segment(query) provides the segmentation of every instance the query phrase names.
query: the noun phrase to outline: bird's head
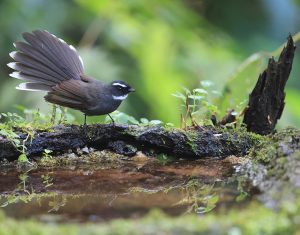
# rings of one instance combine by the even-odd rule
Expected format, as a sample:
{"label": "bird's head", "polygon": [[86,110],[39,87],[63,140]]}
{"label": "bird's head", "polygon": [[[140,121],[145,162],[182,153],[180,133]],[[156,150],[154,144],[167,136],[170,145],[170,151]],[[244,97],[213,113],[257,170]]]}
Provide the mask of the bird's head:
{"label": "bird's head", "polygon": [[132,87],[125,82],[123,81],[114,81],[110,83],[111,93],[112,91],[112,96],[114,100],[122,100],[126,99],[129,93],[136,91]]}

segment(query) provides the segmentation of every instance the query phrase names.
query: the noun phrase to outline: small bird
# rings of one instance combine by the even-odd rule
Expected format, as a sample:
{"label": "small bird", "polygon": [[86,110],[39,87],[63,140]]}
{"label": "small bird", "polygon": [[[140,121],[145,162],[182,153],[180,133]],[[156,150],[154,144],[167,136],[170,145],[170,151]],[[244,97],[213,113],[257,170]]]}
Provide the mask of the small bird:
{"label": "small bird", "polygon": [[95,79],[84,74],[84,66],[81,58],[75,48],[59,38],[45,30],[37,30],[30,33],[25,31],[22,35],[26,42],[19,41],[13,44],[17,51],[10,52],[10,57],[16,61],[6,64],[15,71],[9,75],[14,78],[26,81],[27,82],[19,84],[16,88],[20,90],[35,91],[48,91],[44,98],[48,102],[78,110],[84,113],[85,117],[84,123],[86,124],[86,116],[105,115],[107,113],[114,123],[114,121],[109,114],[118,108],[122,101],[126,99],[129,93],[135,90],[123,81],[114,81],[108,84],[105,84]]}

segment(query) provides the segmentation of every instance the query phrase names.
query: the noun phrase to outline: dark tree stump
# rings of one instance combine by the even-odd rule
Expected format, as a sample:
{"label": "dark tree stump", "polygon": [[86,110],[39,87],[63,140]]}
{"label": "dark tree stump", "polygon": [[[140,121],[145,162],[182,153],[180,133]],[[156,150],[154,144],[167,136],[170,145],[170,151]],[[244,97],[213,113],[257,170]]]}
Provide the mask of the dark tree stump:
{"label": "dark tree stump", "polygon": [[294,44],[293,40],[290,35],[288,38],[287,46],[283,48],[278,61],[276,62],[273,57],[269,61],[267,69],[260,75],[255,87],[252,92],[249,96],[249,101],[247,111],[246,109],[244,118],[243,122],[247,125],[247,130],[256,133],[265,135],[273,132],[277,122],[280,118],[284,108],[285,102],[284,103],[285,95],[284,88],[289,76],[292,66],[294,54],[296,48]]}

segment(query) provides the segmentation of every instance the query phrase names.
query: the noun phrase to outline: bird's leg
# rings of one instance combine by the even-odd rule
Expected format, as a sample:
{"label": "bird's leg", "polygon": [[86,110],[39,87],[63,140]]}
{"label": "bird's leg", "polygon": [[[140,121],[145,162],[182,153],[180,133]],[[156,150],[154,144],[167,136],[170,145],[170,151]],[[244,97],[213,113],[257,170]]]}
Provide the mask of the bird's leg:
{"label": "bird's leg", "polygon": [[82,126],[84,136],[88,136],[88,127],[86,123],[87,116],[88,115],[84,114],[84,123],[83,128]]}
{"label": "bird's leg", "polygon": [[85,113],[84,115],[84,126],[86,126],[86,119],[87,115]]}
{"label": "bird's leg", "polygon": [[112,118],[110,114],[108,114],[108,115],[112,121],[113,126],[115,126],[115,122],[113,118]]}

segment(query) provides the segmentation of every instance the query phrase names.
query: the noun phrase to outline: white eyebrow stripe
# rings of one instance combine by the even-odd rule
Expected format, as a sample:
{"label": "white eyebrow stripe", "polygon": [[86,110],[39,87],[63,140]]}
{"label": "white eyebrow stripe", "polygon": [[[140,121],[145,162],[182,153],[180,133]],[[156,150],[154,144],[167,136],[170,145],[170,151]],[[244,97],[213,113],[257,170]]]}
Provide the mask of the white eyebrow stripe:
{"label": "white eyebrow stripe", "polygon": [[128,94],[121,96],[113,96],[115,95],[112,96],[114,100],[123,100],[127,98]]}
{"label": "white eyebrow stripe", "polygon": [[119,83],[116,82],[116,83],[111,84],[114,86],[120,86],[126,88],[124,87],[128,87],[126,85]]}

